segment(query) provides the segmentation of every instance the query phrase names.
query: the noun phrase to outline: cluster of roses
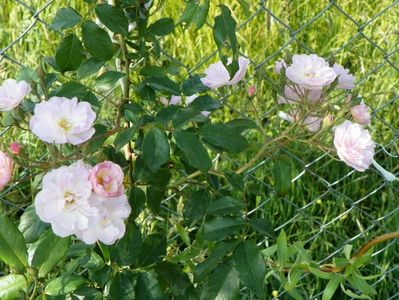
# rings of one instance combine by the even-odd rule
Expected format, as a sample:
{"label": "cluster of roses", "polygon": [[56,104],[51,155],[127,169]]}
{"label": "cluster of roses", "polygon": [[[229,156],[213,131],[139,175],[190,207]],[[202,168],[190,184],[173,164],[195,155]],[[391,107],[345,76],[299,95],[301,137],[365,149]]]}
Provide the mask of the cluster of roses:
{"label": "cluster of roses", "polygon": [[[321,106],[327,101],[328,95],[334,88],[346,90],[351,90],[354,86],[355,77],[346,69],[336,63],[332,66],[324,59],[314,54],[308,55],[293,55],[291,64],[289,65],[283,60],[275,62],[275,72],[279,74],[284,70],[286,78],[286,83],[283,95],[278,97],[278,104],[289,105],[289,113],[283,112],[278,112],[281,118],[290,122],[296,122],[304,126],[311,132],[316,132],[320,130],[324,121],[327,123],[332,123],[333,117],[330,113],[325,116],[317,115]],[[363,172],[373,164],[382,174],[389,181],[397,180],[395,176],[384,169],[373,159],[375,144],[368,130],[363,128],[370,124],[370,114],[368,108],[363,101],[359,104],[351,106],[349,110],[354,121],[346,120],[341,124],[334,128],[334,144],[339,158],[351,167],[358,171]],[[351,98],[349,94],[346,98],[346,104],[351,104]]]}
{"label": "cluster of roses", "polygon": [[[124,220],[128,217],[131,211],[124,189],[123,183],[124,175],[119,165],[108,161],[100,163],[93,167],[85,164],[80,160],[69,166],[64,166],[50,171],[43,177],[41,190],[35,198],[35,206],[37,214],[42,221],[50,223],[55,234],[64,237],[74,234],[85,243],[91,244],[100,241],[106,244],[112,244],[123,236],[125,232]],[[70,99],[63,97],[51,97],[49,100],[36,104],[33,115],[29,124],[30,130],[42,141],[53,144],[62,144],[69,143],[76,145],[81,144],[89,140],[95,132],[93,125],[96,115],[88,102],[79,102],[77,98]],[[9,111],[17,107],[21,102],[31,91],[29,84],[24,81],[18,82],[12,79],[7,79],[0,88],[0,111]],[[13,160],[6,154],[0,151],[0,184],[2,188],[9,182],[12,174]],[[15,143],[10,146],[10,151],[18,156],[20,149],[20,145]]]}

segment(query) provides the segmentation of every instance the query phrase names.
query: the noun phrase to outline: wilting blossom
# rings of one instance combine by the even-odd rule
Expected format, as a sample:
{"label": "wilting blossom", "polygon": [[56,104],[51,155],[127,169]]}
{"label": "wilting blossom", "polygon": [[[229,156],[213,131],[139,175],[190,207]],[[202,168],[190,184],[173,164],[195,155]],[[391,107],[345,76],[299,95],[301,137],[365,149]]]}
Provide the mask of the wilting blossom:
{"label": "wilting blossom", "polygon": [[275,64],[274,69],[275,73],[280,74],[280,73],[283,68],[287,68],[287,65],[285,61],[283,60],[285,59],[282,59],[275,62]]}
{"label": "wilting blossom", "polygon": [[31,88],[29,84],[25,81],[21,81],[17,82],[16,80],[12,79],[6,79],[0,87],[0,111],[9,111],[13,109],[18,106],[25,97],[31,92]]}
{"label": "wilting blossom", "polygon": [[[250,61],[247,58],[240,56],[238,60],[239,69],[230,81],[230,75],[228,71],[221,61],[211,64],[205,71],[206,77],[201,78],[201,82],[206,86],[213,89],[219,88],[228,85],[235,85],[242,80],[245,76],[248,65]],[[230,58],[227,64],[231,64],[232,60]]]}
{"label": "wilting blossom", "polygon": [[344,123],[336,127],[334,133],[334,145],[337,151],[338,157],[348,165],[358,171],[363,172],[369,168],[373,161],[375,143],[372,139],[370,133],[360,125],[347,120],[345,120]]}
{"label": "wilting blossom", "polygon": [[350,108],[350,111],[355,122],[356,122],[362,125],[369,125],[370,123],[371,118],[368,106],[365,105],[363,101],[361,103],[357,105]]}
{"label": "wilting blossom", "polygon": [[277,103],[280,104],[295,104],[301,102],[305,99],[309,102],[311,103],[315,103],[321,101],[322,95],[322,90],[318,89],[314,90],[309,90],[299,87],[300,86],[294,87],[297,89],[296,90],[290,86],[286,85],[284,89],[284,96],[278,96]]}
{"label": "wilting blossom", "polygon": [[0,151],[0,190],[3,190],[6,185],[10,182],[12,176],[13,168],[13,161],[7,154],[2,151]]}
{"label": "wilting blossom", "polygon": [[62,237],[68,236],[75,233],[79,230],[85,230],[89,225],[89,217],[98,214],[98,209],[90,205],[88,200],[92,193],[92,187],[89,179],[90,171],[90,167],[85,165],[81,160],[69,166],[63,166],[53,170],[46,174],[43,178],[41,191],[37,195],[35,199],[35,204],[36,212],[40,219],[45,222],[50,223],[55,234]]}
{"label": "wilting blossom", "polygon": [[92,187],[93,191],[97,194],[104,197],[115,197],[120,196],[124,193],[123,181],[124,175],[122,170],[120,166],[112,162],[108,161],[105,161],[98,164],[91,170],[90,175],[90,180]]}
{"label": "wilting blossom", "polygon": [[22,147],[20,143],[16,142],[14,142],[9,145],[9,147],[10,151],[15,155],[19,155]]}
{"label": "wilting blossom", "polygon": [[77,97],[70,99],[63,97],[51,97],[48,101],[42,102],[36,105],[34,110],[34,114],[30,122],[30,128],[33,133],[45,142],[59,144],[69,143],[76,145],[83,143],[91,138],[95,131],[93,127],[93,123],[96,119],[96,115],[88,102],[78,102]]}
{"label": "wilting blossom", "polygon": [[340,65],[336,63],[333,66],[334,73],[335,72],[338,76],[338,83],[337,88],[345,89],[348,90],[353,89],[355,77],[351,74],[350,75],[349,70],[344,68]]}
{"label": "wilting blossom", "polygon": [[330,84],[334,81],[337,76],[333,69],[328,64],[326,60],[314,54],[308,55],[303,54],[301,55],[293,55],[292,60],[292,64],[286,68],[286,75],[288,79],[302,87],[308,89],[321,89],[326,86]]}
{"label": "wilting blossom", "polygon": [[117,197],[109,198],[105,198],[101,197],[96,194],[92,194],[89,200],[90,205],[98,210],[97,214],[90,217],[88,226],[85,230],[80,230],[76,232],[77,237],[87,244],[92,244],[98,241],[100,241],[108,245],[115,243],[119,239],[123,237],[126,229],[124,221],[130,214],[131,210],[127,198],[123,194]]}

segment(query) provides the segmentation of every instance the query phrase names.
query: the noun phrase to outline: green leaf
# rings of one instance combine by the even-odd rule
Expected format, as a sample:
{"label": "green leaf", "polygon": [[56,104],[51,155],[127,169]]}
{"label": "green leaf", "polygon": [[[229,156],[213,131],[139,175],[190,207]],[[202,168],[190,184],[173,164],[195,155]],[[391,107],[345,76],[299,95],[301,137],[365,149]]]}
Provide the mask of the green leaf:
{"label": "green leaf", "polygon": [[187,123],[192,121],[193,122],[201,120],[204,120],[204,116],[201,115],[201,111],[197,109],[190,108],[184,109],[186,108],[179,108],[175,113],[173,116],[172,123],[175,128],[180,127]]}
{"label": "green leaf", "polygon": [[127,271],[123,272],[120,272],[116,273],[114,277],[110,286],[110,296],[112,299],[125,300],[130,300],[135,299],[135,287],[138,275],[134,273]]}
{"label": "green leaf", "polygon": [[107,138],[107,127],[101,124],[95,124],[94,126],[95,130],[95,134],[93,136],[90,140],[88,145],[87,146],[87,150],[89,153],[93,153],[98,151],[102,146]]}
{"label": "green leaf", "polygon": [[180,237],[183,241],[188,247],[191,246],[190,238],[189,237],[188,233],[184,227],[179,223],[177,223],[176,226],[176,230]]}
{"label": "green leaf", "polygon": [[166,254],[166,236],[158,234],[152,234],[147,236],[142,246],[138,259],[138,266],[144,267],[161,261]]}
{"label": "green leaf", "polygon": [[323,293],[322,300],[331,300],[340,283],[341,279],[341,275],[339,274],[335,274],[333,278],[330,279],[325,288]]}
{"label": "green leaf", "polygon": [[114,141],[115,150],[118,151],[120,151],[133,137],[137,130],[136,127],[132,127],[130,128],[126,128],[119,132],[116,137]]}
{"label": "green leaf", "polygon": [[11,275],[7,275],[0,277],[0,299],[8,300],[15,299],[25,299],[24,295],[21,293],[27,293],[28,285],[25,276],[21,275],[13,274],[9,274]]}
{"label": "green leaf", "polygon": [[81,80],[99,71],[102,66],[103,66],[105,62],[103,61],[98,60],[93,57],[91,57],[80,65],[77,71],[77,79],[80,80]]}
{"label": "green leaf", "polygon": [[199,133],[205,141],[214,146],[219,147],[227,151],[232,153],[236,153],[240,152],[245,149],[248,145],[247,140],[238,132],[233,128],[221,123],[215,124],[208,123],[201,127]]}
{"label": "green leaf", "polygon": [[95,58],[99,60],[106,61],[112,58],[114,53],[113,52],[113,45],[111,40],[107,32],[93,22],[89,21],[82,24],[82,31],[83,41],[85,46],[90,54]]}
{"label": "green leaf", "polygon": [[43,232],[47,227],[47,225],[40,220],[37,215],[35,211],[35,207],[31,204],[24,212],[21,216],[20,218],[20,222],[18,226],[19,231],[22,233],[25,239],[26,243],[31,243],[37,240]]}
{"label": "green leaf", "polygon": [[119,266],[129,266],[137,263],[137,259],[142,247],[142,243],[143,243],[141,234],[140,229],[135,223],[131,224],[129,223],[127,227],[127,231],[123,238],[115,244],[110,247],[110,251],[111,257]]}
{"label": "green leaf", "polygon": [[0,259],[4,261],[7,264],[15,268],[19,271],[25,271],[25,268],[28,264],[28,257],[24,238],[22,234],[15,225],[4,215],[0,215]]}
{"label": "green leaf", "polygon": [[189,0],[186,4],[185,10],[184,11],[179,21],[180,22],[188,23],[186,24],[188,25],[191,23],[195,24],[197,30],[203,26],[205,24],[207,17],[209,9],[209,0],[205,0],[203,4],[202,5],[198,5],[195,0]]}
{"label": "green leaf", "polygon": [[74,34],[70,34],[63,38],[57,49],[55,56],[55,61],[60,71],[63,73],[67,71],[74,71],[79,67],[82,62],[84,57],[83,52],[83,48],[81,42],[78,37]]}
{"label": "green leaf", "polygon": [[194,101],[189,104],[189,107],[192,108],[202,111],[210,111],[215,110],[221,107],[220,103],[211,97],[207,95],[203,96],[196,97]]}
{"label": "green leaf", "polygon": [[325,272],[315,268],[309,267],[309,269],[310,273],[311,273],[317,277],[324,279],[331,279],[334,275],[333,273],[329,272]]}
{"label": "green leaf", "polygon": [[155,214],[158,215],[160,212],[161,204],[161,200],[162,202],[165,192],[165,191],[164,187],[160,187],[153,185],[152,185],[147,188],[147,205],[150,210]]}
{"label": "green leaf", "polygon": [[150,76],[152,77],[147,77],[144,81],[145,84],[157,91],[166,92],[168,92],[174,95],[180,95],[180,89],[178,85],[173,81],[172,80],[165,76]]}
{"label": "green leaf", "polygon": [[38,268],[38,273],[39,277],[44,277],[55,268],[58,263],[64,258],[69,248],[70,242],[70,238],[61,238],[55,235],[50,231],[48,231],[46,236],[40,240],[38,245],[33,255],[32,261],[31,265]]}
{"label": "green leaf", "polygon": [[255,218],[251,218],[249,221],[249,225],[254,229],[260,233],[260,234],[271,237],[274,237],[275,234],[274,233],[273,227],[271,222],[265,219]]}
{"label": "green leaf", "polygon": [[143,158],[145,163],[152,171],[156,171],[164,164],[169,160],[170,150],[169,143],[167,138],[166,133],[155,127],[153,127],[145,134],[143,142]]}
{"label": "green leaf", "polygon": [[203,92],[208,90],[209,88],[202,83],[200,79],[202,79],[197,75],[190,75],[188,79],[185,80],[182,86],[183,95],[190,96],[194,94]]}
{"label": "green leaf", "polygon": [[183,214],[185,221],[189,225],[191,225],[205,216],[207,208],[211,200],[209,192],[203,189],[201,189],[190,195],[184,204]]}
{"label": "green leaf", "polygon": [[220,241],[232,235],[237,232],[244,227],[245,223],[241,218],[237,217],[220,217],[218,216],[206,221],[203,228],[203,238],[207,240],[216,241]]}
{"label": "green leaf", "polygon": [[172,285],[172,288],[180,289],[184,290],[191,286],[191,284],[190,280],[188,276],[184,271],[183,273],[182,267],[167,261],[162,261],[156,265],[155,270],[162,278],[165,281]]}
{"label": "green leaf", "polygon": [[136,287],[136,299],[139,300],[161,300],[165,299],[163,293],[162,289],[157,279],[154,274],[155,273],[149,272],[141,272],[143,273],[139,273],[137,280]]}
{"label": "green leaf", "polygon": [[45,294],[52,296],[65,295],[74,291],[85,284],[85,280],[83,277],[74,275],[63,275],[50,281],[45,288]]}
{"label": "green leaf", "polygon": [[288,158],[283,156],[278,159],[274,161],[273,167],[274,181],[275,182],[274,186],[277,193],[277,194],[281,195],[285,195],[286,194],[290,191],[291,187],[291,177],[292,171],[291,166],[291,162]]}
{"label": "green leaf", "polygon": [[238,0],[238,2],[242,8],[246,17],[249,17],[250,15],[250,7],[249,3],[245,0]]}
{"label": "green leaf", "polygon": [[137,187],[132,187],[129,194],[129,201],[131,208],[132,206],[132,211],[129,217],[131,220],[135,220],[139,215],[141,212],[146,201],[146,196],[143,190]]}
{"label": "green leaf", "polygon": [[95,84],[94,84],[96,88],[102,91],[110,90],[110,89],[114,88],[118,81],[120,79],[125,76],[125,74],[121,72],[115,71],[109,71],[104,73],[95,79]]}
{"label": "green leaf", "polygon": [[264,281],[266,273],[265,263],[264,262],[261,254],[258,248],[253,240],[245,240],[236,250],[234,254],[234,262],[239,275],[240,279],[243,283],[246,286],[258,295],[262,300],[264,297]]}
{"label": "green leaf", "polygon": [[207,212],[208,215],[222,216],[234,214],[236,215],[240,213],[244,205],[241,201],[231,197],[227,196],[212,202],[209,206]]}
{"label": "green leaf", "polygon": [[77,24],[81,21],[81,17],[79,13],[77,13],[74,9],[70,8],[61,8],[57,10],[56,16],[55,16],[51,25],[50,28],[55,31],[69,28],[74,26]]}
{"label": "green leaf", "polygon": [[366,282],[366,280],[356,275],[358,274],[354,273],[350,276],[347,276],[346,279],[351,285],[351,286],[355,288],[361,292],[366,295],[376,295],[377,293],[375,289],[370,285]]}
{"label": "green leaf", "polygon": [[148,31],[158,36],[164,36],[169,34],[173,31],[174,27],[174,22],[172,18],[161,18],[152,24],[148,27]]}
{"label": "green leaf", "polygon": [[211,274],[208,277],[204,284],[202,289],[200,298],[201,300],[216,299],[230,299],[228,300],[238,299],[239,293],[239,279],[236,271],[233,264],[232,260],[228,260],[228,261],[218,266],[216,270]]}
{"label": "green leaf", "polygon": [[96,14],[101,22],[103,24],[110,30],[115,33],[123,34],[125,37],[128,33],[128,24],[129,26],[128,20],[123,11],[119,8],[111,5],[105,4],[98,4],[95,9]]}
{"label": "green leaf", "polygon": [[238,242],[221,242],[216,244],[216,245],[206,260],[196,265],[193,271],[195,280],[197,282],[202,282],[205,277],[208,273],[215,269],[220,262],[228,251],[231,251],[237,246]]}
{"label": "green leaf", "polygon": [[189,164],[205,173],[212,167],[212,162],[207,151],[196,135],[188,131],[184,130],[178,130],[174,132],[174,137],[177,145],[179,149],[183,152],[186,159],[188,160]]}
{"label": "green leaf", "polygon": [[286,264],[288,261],[288,253],[287,240],[286,235],[284,229],[282,229],[277,239],[277,251],[279,264],[282,266]]}

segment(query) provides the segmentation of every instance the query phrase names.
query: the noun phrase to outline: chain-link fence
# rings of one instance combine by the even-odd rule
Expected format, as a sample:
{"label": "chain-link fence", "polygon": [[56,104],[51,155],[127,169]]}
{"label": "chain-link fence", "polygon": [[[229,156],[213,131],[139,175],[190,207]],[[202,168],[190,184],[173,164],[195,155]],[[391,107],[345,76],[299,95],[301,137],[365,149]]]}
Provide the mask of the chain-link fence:
{"label": "chain-link fence", "polygon": [[[399,126],[398,110],[399,54],[399,29],[396,21],[399,14],[399,1],[259,1],[250,1],[250,11],[243,13],[237,1],[231,0],[226,2],[239,17],[237,34],[240,41],[242,54],[251,60],[251,68],[246,85],[258,83],[255,103],[243,96],[246,92],[244,86],[238,87],[223,95],[217,95],[225,107],[219,116],[233,115],[252,118],[256,116],[263,120],[266,126],[276,116],[279,109],[269,87],[274,81],[271,69],[274,61],[284,56],[285,51],[293,53],[316,53],[327,58],[334,57],[352,70],[357,75],[356,88],[373,110],[373,136],[378,144],[376,157],[388,169],[397,174]],[[328,263],[333,257],[342,256],[343,247],[348,244],[358,247],[367,240],[379,234],[399,230],[399,218],[398,185],[385,182],[374,169],[364,173],[355,172],[325,153],[314,151],[309,155],[299,149],[284,148],[279,152],[293,161],[293,179],[294,193],[281,197],[276,193],[271,175],[273,163],[271,159],[263,160],[246,172],[264,192],[254,196],[255,208],[247,212],[248,216],[255,215],[273,220],[276,234],[283,228],[292,242],[301,239],[309,250],[313,258],[321,263]],[[51,32],[48,25],[61,4],[56,1],[49,1],[40,6],[34,1],[6,0],[4,5],[11,4],[16,7],[18,18],[23,21],[24,28],[17,36],[6,34],[7,26],[3,30],[0,48],[0,71],[7,74],[7,68],[15,70],[21,67],[37,67],[35,58],[29,58],[29,49],[47,43],[55,47],[60,33]],[[162,41],[161,58],[175,63],[187,74],[201,73],[208,64],[218,59],[216,48],[211,41],[206,40],[211,34],[213,21],[210,15],[204,27],[198,31],[180,31]],[[399,248],[396,241],[391,241],[377,249],[370,264],[366,268],[369,274],[381,274],[372,284],[378,291],[377,299],[399,299]],[[180,216],[174,207],[179,200],[178,194],[171,194],[161,203],[166,215]],[[220,155],[214,161],[228,161],[234,170],[246,162],[241,158],[233,159]],[[178,7],[180,15],[184,7],[183,3],[165,4],[163,15]],[[62,5],[74,7],[80,1],[65,1]],[[40,42],[31,39],[33,33],[46,39]],[[16,205],[6,199],[6,190],[0,200],[9,205]],[[285,298],[282,287],[272,286]],[[322,293],[316,292],[312,299],[320,298]],[[187,43],[195,44],[192,50],[186,48]],[[251,135],[254,145],[261,142]],[[261,243],[268,243],[267,239]]]}

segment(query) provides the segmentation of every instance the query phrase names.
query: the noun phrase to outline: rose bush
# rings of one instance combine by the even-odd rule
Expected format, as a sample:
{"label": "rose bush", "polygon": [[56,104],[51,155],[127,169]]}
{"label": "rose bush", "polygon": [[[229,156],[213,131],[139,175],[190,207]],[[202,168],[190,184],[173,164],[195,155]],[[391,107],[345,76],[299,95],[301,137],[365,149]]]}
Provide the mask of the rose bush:
{"label": "rose bush", "polygon": [[[396,177],[376,163],[372,135],[364,126],[370,126],[370,113],[360,96],[353,92],[355,79],[350,71],[315,54],[294,54],[276,62],[273,87],[276,91],[275,104],[282,109],[270,123],[236,116],[222,117],[225,96],[239,86],[245,87],[243,97],[253,99],[259,95],[253,75],[250,57],[241,55],[236,35],[236,22],[227,6],[221,5],[212,28],[219,59],[196,74],[182,75],[158,64],[160,37],[171,34],[176,26],[189,26],[195,12],[203,11],[203,6],[189,0],[180,25],[169,17],[153,21],[152,14],[157,8],[152,1],[110,1],[111,4],[96,4],[94,13],[83,16],[71,8],[58,9],[52,27],[64,33],[54,54],[38,70],[21,70],[23,80],[6,79],[0,88],[0,110],[11,112],[7,125],[25,131],[43,149],[44,159],[31,161],[23,143],[14,142],[0,154],[0,188],[19,181],[11,178],[16,165],[31,175],[34,198],[31,206],[24,210],[18,229],[6,216],[0,216],[0,258],[7,266],[7,275],[0,279],[0,297],[8,299],[28,296],[32,299],[62,298],[101,299],[239,299],[240,289],[247,289],[254,298],[267,299],[266,286],[273,277],[292,298],[302,299],[299,290],[307,273],[327,282],[323,287],[323,300],[331,299],[339,286],[348,295],[355,295],[347,286],[366,297],[376,293],[360,270],[371,260],[370,246],[397,237],[397,233],[380,237],[351,254],[351,248],[345,248],[344,257],[331,264],[319,264],[312,260],[300,242],[290,246],[283,229],[275,238],[271,222],[263,216],[251,216],[257,192],[249,170],[266,157],[272,159],[277,167],[273,178],[277,192],[284,194],[292,185],[285,158],[279,151],[297,141],[311,152],[317,148],[340,160],[356,171],[365,172],[373,165],[389,181],[397,181]],[[240,168],[225,162],[246,153],[251,144],[262,144]],[[265,134],[264,127],[271,127],[274,134]],[[173,201],[173,210],[168,206]]]}

